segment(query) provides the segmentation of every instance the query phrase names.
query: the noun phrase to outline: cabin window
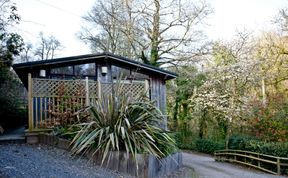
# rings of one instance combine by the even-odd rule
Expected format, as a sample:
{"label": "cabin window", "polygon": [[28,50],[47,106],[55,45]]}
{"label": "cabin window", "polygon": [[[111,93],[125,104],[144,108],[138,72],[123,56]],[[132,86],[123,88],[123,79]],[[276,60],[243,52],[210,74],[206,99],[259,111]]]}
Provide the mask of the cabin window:
{"label": "cabin window", "polygon": [[148,75],[141,73],[140,73],[136,71],[132,71],[131,76],[132,79],[135,80],[148,80],[149,79],[149,75]]}
{"label": "cabin window", "polygon": [[95,63],[88,63],[90,64],[86,64],[76,65],[74,66],[75,76],[96,76],[96,74]]}
{"label": "cabin window", "polygon": [[113,79],[119,79],[121,76],[121,79],[130,79],[130,69],[118,67],[119,66],[112,65],[112,70],[111,68],[112,72],[112,75]]}
{"label": "cabin window", "polygon": [[51,69],[50,74],[52,75],[49,77],[54,78],[69,79],[73,79],[82,78],[86,76],[95,78],[96,74],[96,72],[95,63],[87,63],[89,64],[84,64],[72,66],[68,66],[64,67],[56,68]]}

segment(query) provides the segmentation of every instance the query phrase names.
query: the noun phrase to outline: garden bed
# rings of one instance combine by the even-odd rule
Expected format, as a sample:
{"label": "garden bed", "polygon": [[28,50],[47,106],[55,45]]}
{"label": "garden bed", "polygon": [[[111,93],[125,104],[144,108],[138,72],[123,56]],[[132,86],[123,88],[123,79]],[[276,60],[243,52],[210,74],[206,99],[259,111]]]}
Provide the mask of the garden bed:
{"label": "garden bed", "polygon": [[[109,152],[108,159],[104,162],[102,166],[109,169],[128,174],[134,176],[140,177],[151,178],[161,177],[165,175],[168,175],[174,171],[178,170],[182,165],[182,154],[178,152],[160,160],[156,159],[154,156],[145,154],[136,154],[138,165],[138,172],[135,161],[131,155],[127,155],[126,152]],[[40,134],[38,138],[39,143],[54,146],[62,149],[69,150],[70,141],[51,135],[45,134]],[[91,153],[86,153],[86,157],[92,161],[97,165],[101,165],[102,157],[99,155]]]}

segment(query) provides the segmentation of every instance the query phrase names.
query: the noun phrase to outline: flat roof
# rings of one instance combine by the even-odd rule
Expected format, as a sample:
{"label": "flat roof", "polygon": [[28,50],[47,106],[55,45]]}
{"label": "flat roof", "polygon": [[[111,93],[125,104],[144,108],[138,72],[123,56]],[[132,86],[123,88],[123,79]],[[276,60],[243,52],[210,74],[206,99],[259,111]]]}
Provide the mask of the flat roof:
{"label": "flat roof", "polygon": [[100,53],[96,54],[90,54],[74,56],[59,58],[51,59],[47,60],[35,61],[15,64],[12,66],[18,75],[17,71],[21,70],[22,71],[29,70],[37,68],[46,67],[44,68],[50,67],[54,67],[60,65],[67,65],[74,63],[79,63],[83,64],[91,62],[97,62],[97,60],[105,59],[106,60],[110,60],[111,64],[116,63],[120,63],[125,66],[138,68],[143,69],[147,72],[153,72],[154,74],[158,74],[163,75],[163,77],[167,80],[172,79],[177,77],[177,74],[157,67],[146,64],[133,60],[120,56],[109,53]]}

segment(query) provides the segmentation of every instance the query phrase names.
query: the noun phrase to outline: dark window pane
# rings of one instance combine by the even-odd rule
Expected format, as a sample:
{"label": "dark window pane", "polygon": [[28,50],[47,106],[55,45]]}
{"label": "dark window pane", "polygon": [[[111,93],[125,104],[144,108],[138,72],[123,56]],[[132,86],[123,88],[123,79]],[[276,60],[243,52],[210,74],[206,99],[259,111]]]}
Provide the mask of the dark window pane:
{"label": "dark window pane", "polygon": [[94,76],[96,75],[95,68],[95,63],[88,63],[90,64],[75,65],[74,69],[75,71],[75,76]]}
{"label": "dark window pane", "polygon": [[50,70],[51,74],[56,74],[69,75],[73,75],[73,67],[71,66],[66,66],[68,67],[54,68]]}
{"label": "dark window pane", "polygon": [[149,76],[145,74],[133,71],[132,72],[131,78],[134,80],[142,80],[149,79]]}
{"label": "dark window pane", "polygon": [[112,65],[112,75],[113,79],[119,79],[120,75],[121,77],[121,79],[129,79],[130,77],[130,70],[125,68],[123,68],[116,66]]}

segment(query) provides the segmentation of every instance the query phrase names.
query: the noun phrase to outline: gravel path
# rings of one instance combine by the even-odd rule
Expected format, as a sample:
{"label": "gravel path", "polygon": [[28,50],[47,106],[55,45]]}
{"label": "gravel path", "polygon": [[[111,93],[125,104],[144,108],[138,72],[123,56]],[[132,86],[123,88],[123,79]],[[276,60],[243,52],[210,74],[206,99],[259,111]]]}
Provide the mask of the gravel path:
{"label": "gravel path", "polygon": [[0,177],[7,178],[73,178],[109,178],[132,177],[98,167],[87,161],[87,159],[76,157],[72,157],[69,152],[59,149],[43,145],[12,144],[0,145]]}
{"label": "gravel path", "polygon": [[[73,157],[67,151],[43,145],[13,144],[0,144],[0,178],[72,178],[115,178],[127,178],[132,177],[96,166],[89,162],[85,158]],[[187,174],[189,168],[192,168],[198,176],[194,175],[192,177],[203,178],[288,178],[284,176],[276,176],[233,164],[214,161],[213,157],[202,154],[188,153],[183,153],[183,163],[187,168],[183,168],[168,177],[190,177],[192,173]]]}
{"label": "gravel path", "polygon": [[194,169],[199,178],[288,178],[284,176],[276,176],[251,169],[237,165],[228,163],[219,162],[215,162],[213,157],[202,154],[190,153],[183,153],[183,164],[186,166]]}

